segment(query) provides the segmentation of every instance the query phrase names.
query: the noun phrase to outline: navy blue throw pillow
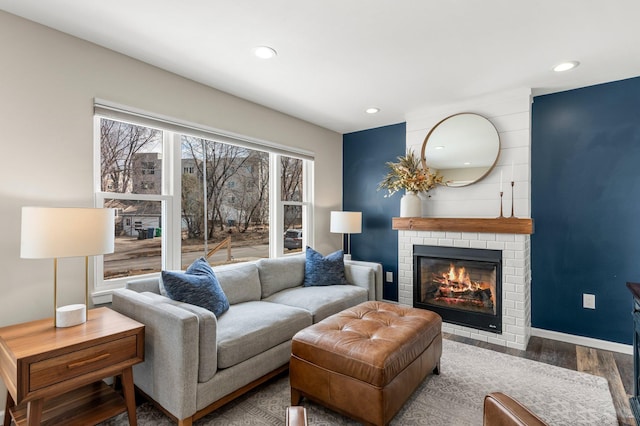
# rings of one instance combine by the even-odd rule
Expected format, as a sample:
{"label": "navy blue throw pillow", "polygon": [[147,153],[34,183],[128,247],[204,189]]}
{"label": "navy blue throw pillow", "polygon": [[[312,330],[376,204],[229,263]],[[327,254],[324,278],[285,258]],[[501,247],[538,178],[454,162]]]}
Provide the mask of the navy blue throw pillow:
{"label": "navy blue throw pillow", "polygon": [[321,254],[309,247],[306,247],[306,256],[304,283],[304,287],[313,286],[344,285],[349,284],[345,277],[344,266],[344,255],[342,250],[337,251],[326,256],[322,256]]}
{"label": "navy blue throw pillow", "polygon": [[220,285],[218,280],[206,259],[202,257],[192,263],[185,272],[162,271],[162,279],[167,295],[172,299],[177,301],[184,302],[204,308],[212,312],[218,317],[229,309],[229,302]]}

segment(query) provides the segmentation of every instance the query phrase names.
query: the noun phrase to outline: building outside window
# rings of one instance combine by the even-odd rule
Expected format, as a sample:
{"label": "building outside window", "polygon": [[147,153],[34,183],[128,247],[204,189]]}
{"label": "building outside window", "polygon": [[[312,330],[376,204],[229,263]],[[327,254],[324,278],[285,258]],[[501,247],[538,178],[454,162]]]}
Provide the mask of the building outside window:
{"label": "building outside window", "polygon": [[153,161],[141,161],[142,167],[142,174],[153,175],[155,172],[155,162]]}

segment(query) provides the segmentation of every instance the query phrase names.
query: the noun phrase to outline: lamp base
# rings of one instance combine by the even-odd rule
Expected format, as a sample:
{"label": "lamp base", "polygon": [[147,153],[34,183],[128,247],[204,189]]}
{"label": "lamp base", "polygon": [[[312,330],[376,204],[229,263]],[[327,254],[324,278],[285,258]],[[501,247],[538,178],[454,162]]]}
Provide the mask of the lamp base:
{"label": "lamp base", "polygon": [[86,306],[83,304],[73,304],[71,305],[63,306],[56,309],[56,327],[60,328],[69,327],[81,324],[86,322]]}

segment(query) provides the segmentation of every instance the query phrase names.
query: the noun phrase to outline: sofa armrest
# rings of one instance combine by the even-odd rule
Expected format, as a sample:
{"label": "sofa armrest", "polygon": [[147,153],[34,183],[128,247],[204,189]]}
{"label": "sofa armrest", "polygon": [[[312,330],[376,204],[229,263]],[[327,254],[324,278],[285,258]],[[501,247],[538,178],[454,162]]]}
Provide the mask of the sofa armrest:
{"label": "sofa armrest", "polygon": [[370,267],[351,264],[352,265],[345,264],[345,275],[348,282],[350,284],[361,287],[366,289],[368,293],[368,300],[375,300],[375,273],[374,269]]}
{"label": "sofa armrest", "polygon": [[483,425],[486,426],[545,426],[548,425],[516,400],[500,392],[494,392],[485,396],[484,402]]}
{"label": "sofa armrest", "polygon": [[142,295],[151,299],[153,304],[165,303],[179,307],[195,314],[198,319],[199,338],[198,345],[199,362],[198,363],[198,382],[205,382],[211,379],[217,373],[217,319],[212,312],[204,308],[184,302],[176,301],[164,296],[150,292],[143,292]]}
{"label": "sofa armrest", "polygon": [[138,292],[138,293],[149,292],[157,294],[161,294],[160,285],[160,277],[148,277],[146,278],[141,278],[129,281],[126,283],[125,288],[131,290]]}
{"label": "sofa armrest", "polygon": [[196,412],[196,388],[198,380],[198,357],[199,335],[198,316],[194,313],[168,303],[156,303],[150,298],[129,289],[118,289],[113,292],[112,305],[113,309],[145,325],[145,362],[134,366],[134,379],[137,386],[176,418],[183,419],[190,417]]}
{"label": "sofa armrest", "polygon": [[383,269],[380,263],[361,261],[349,260],[345,260],[345,269],[347,269],[348,265],[353,265],[365,267],[372,268],[374,272],[374,290],[369,292],[369,300],[377,300],[379,301],[383,299]]}

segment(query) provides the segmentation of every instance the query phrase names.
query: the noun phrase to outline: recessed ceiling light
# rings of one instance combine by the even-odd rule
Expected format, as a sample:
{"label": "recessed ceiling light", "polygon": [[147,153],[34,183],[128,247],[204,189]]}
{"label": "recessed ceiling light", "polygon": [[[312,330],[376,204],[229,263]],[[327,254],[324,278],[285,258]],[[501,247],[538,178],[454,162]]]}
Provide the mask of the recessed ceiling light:
{"label": "recessed ceiling light", "polygon": [[371,107],[366,109],[365,112],[369,114],[375,114],[379,112],[380,110],[380,109],[375,107]]}
{"label": "recessed ceiling light", "polygon": [[433,148],[436,150],[441,150],[445,148],[444,146],[437,146]]}
{"label": "recessed ceiling light", "polygon": [[464,162],[464,165],[470,165],[473,163],[469,162]]}
{"label": "recessed ceiling light", "polygon": [[576,61],[567,61],[569,62],[564,62],[556,65],[553,69],[556,72],[561,72],[570,70],[578,66],[580,62]]}
{"label": "recessed ceiling light", "polygon": [[265,59],[269,59],[274,57],[278,54],[277,53],[273,48],[266,46],[259,46],[254,49],[254,53],[258,58]]}

